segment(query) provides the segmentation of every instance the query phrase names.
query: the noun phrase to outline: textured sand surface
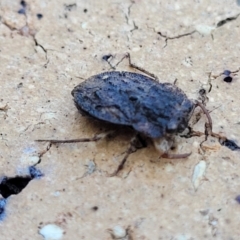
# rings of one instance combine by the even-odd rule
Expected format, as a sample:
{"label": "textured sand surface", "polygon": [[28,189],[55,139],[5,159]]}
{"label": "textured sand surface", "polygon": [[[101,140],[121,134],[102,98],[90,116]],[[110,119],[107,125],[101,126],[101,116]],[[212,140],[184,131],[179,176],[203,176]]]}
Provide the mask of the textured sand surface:
{"label": "textured sand surface", "polygon": [[[115,177],[107,176],[117,168],[134,133],[124,128],[117,129],[116,134],[97,142],[50,145],[33,141],[40,138],[67,139],[89,137],[112,130],[112,126],[100,123],[79,113],[72,101],[71,90],[78,84],[91,76],[111,69],[110,65],[101,58],[105,55],[111,54],[110,62],[113,66],[121,60],[126,52],[130,52],[134,63],[157,75],[160,81],[172,83],[177,79],[177,86],[184,90],[190,99],[199,99],[201,88],[207,91],[206,107],[210,112],[213,122],[213,131],[222,135],[240,144],[239,95],[240,83],[239,77],[240,35],[240,8],[235,1],[172,1],[158,1],[148,0],[122,1],[44,0],[38,1],[30,0],[25,2],[0,0],[0,127],[0,177],[12,177],[28,175],[28,167],[35,165],[45,175],[38,179],[33,179],[19,194],[8,196],[0,224],[0,239],[7,240],[75,239],[100,240],[122,239],[129,240],[154,240],[165,239],[178,240],[213,239],[236,240],[240,237],[239,218],[240,204],[234,199],[240,194],[239,161],[240,153],[221,145],[216,138],[211,137],[199,147],[206,137],[178,138],[178,153],[193,152],[189,158],[178,160],[160,159],[159,155],[151,144],[146,148],[137,151],[130,156],[123,170]],[[194,130],[204,132],[205,117],[199,110],[194,113],[202,118],[193,126]],[[222,74],[224,70],[234,71],[232,83],[224,82]],[[117,66],[116,70],[133,71],[125,59]]]}

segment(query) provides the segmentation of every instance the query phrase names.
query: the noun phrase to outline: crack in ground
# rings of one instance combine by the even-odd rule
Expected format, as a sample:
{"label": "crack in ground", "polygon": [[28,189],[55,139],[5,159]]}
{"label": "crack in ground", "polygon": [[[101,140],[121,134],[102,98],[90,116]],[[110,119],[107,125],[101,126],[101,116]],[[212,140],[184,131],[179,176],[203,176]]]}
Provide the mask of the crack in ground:
{"label": "crack in ground", "polygon": [[6,176],[2,177],[0,185],[0,194],[1,194],[3,198],[0,199],[0,220],[3,220],[5,216],[5,209],[7,202],[8,198],[12,195],[16,195],[20,193],[28,184],[31,180],[41,178],[43,175],[40,170],[39,170],[34,166],[30,166],[28,169],[29,174],[22,176],[16,175],[18,176],[12,177],[8,177]]}
{"label": "crack in ground", "polygon": [[184,37],[189,36],[195,33],[196,32],[198,31],[194,30],[191,32],[182,34],[172,37],[167,37],[169,36],[162,34],[164,33],[158,32],[157,33],[157,34],[164,38],[165,38],[165,44],[163,48],[165,48],[167,45],[168,40],[172,40],[177,39]]}
{"label": "crack in ground", "polygon": [[51,141],[50,143],[49,141],[48,144],[45,150],[42,151],[38,154],[39,160],[36,164],[40,164],[42,160],[42,157],[51,149],[52,145]]}
{"label": "crack in ground", "polygon": [[127,13],[126,13],[123,11],[126,21],[126,22],[129,26],[129,17],[131,13],[131,9],[132,7],[135,3],[133,0],[132,3],[128,6],[127,11]]}
{"label": "crack in ground", "polygon": [[[51,146],[48,145],[45,151],[41,152],[39,155],[39,161],[34,165],[29,167],[28,170],[28,174],[22,175],[17,175],[14,177],[10,177],[4,176],[1,178],[0,185],[0,195],[2,195],[2,198],[0,198],[0,220],[3,220],[6,214],[5,215],[5,210],[8,199],[11,195],[16,195],[20,193],[28,184],[31,180],[40,178],[44,175],[41,171],[36,168],[37,167],[35,166],[41,162],[41,157],[49,150]],[[6,110],[6,106],[2,108]]]}
{"label": "crack in ground", "polygon": [[37,46],[38,46],[44,51],[45,55],[46,63],[44,65],[45,69],[46,68],[49,62],[47,49],[44,48],[43,45],[39,44],[39,42],[38,42],[36,37],[34,34],[32,37],[36,47]]}
{"label": "crack in ground", "polygon": [[[30,36],[33,40],[35,44],[35,46],[37,46],[41,48],[45,54],[46,63],[43,66],[46,68],[49,62],[47,49],[43,47],[43,45],[39,43],[36,37],[36,33],[35,30],[31,29],[29,26],[27,14],[27,5],[25,1],[21,1],[20,3],[22,7],[23,8],[18,11],[19,14],[23,14],[25,18],[25,26],[24,26],[20,28],[19,29],[13,26],[3,19],[2,21],[1,19],[2,24],[6,26],[10,31],[15,31],[19,34],[26,37]],[[36,50],[35,48],[35,52],[37,52]]]}
{"label": "crack in ground", "polygon": [[[132,6],[136,3],[133,1],[130,2],[132,3],[128,6],[127,11],[127,13],[124,12],[124,10],[122,10],[127,24],[129,25],[131,10]],[[132,22],[133,28],[129,31],[132,33],[134,31],[139,29],[139,28],[136,24],[134,20],[132,20]],[[129,36],[128,39],[129,41]]]}
{"label": "crack in ground", "polygon": [[140,29],[139,28],[135,23],[135,21],[133,21],[133,29],[130,30],[131,34],[133,31]]}
{"label": "crack in ground", "polygon": [[0,185],[0,194],[1,194],[3,198],[0,198],[0,220],[3,220],[5,216],[5,209],[7,202],[8,198],[12,195],[16,195],[20,193],[28,184],[31,180],[40,178],[45,175],[42,172],[36,168],[36,165],[40,164],[43,156],[49,151],[52,145],[50,142],[46,147],[47,148],[38,154],[39,159],[37,163],[32,166],[31,165],[28,169],[29,174],[23,175],[18,175],[14,177],[9,177],[5,176],[1,178]]}
{"label": "crack in ground", "polygon": [[[31,36],[34,42],[35,46],[39,46],[43,51],[45,54],[46,63],[44,65],[45,69],[46,68],[49,62],[48,55],[48,51],[47,49],[42,46],[44,45],[39,44],[38,40],[36,38],[36,33],[31,32],[33,31],[29,28],[27,21],[25,26],[19,29],[16,29],[18,28],[13,27],[5,22],[6,23],[2,23],[6,26],[12,31],[17,31],[20,35],[25,36]],[[35,48],[35,52],[37,52],[36,50]]]}
{"label": "crack in ground", "polygon": [[195,33],[196,32],[198,31],[194,30],[190,32],[182,34],[176,35],[178,36],[169,37],[161,32],[159,31],[155,31],[157,30],[153,27],[148,26],[148,25],[147,23],[147,28],[151,29],[152,30],[159,35],[164,38],[165,38],[165,45],[163,47],[164,49],[167,45],[168,40],[172,40],[177,39],[184,37],[189,36]]}
{"label": "crack in ground", "polygon": [[236,15],[235,16],[229,17],[218,22],[216,26],[217,28],[222,26],[228,23],[229,22],[236,20],[240,15],[240,13]]}
{"label": "crack in ground", "polygon": [[226,75],[226,71],[230,73],[227,75],[238,73],[240,70],[240,68],[238,68],[238,69],[233,71],[227,70],[226,70],[221,73],[217,75],[212,75],[212,72],[209,72],[209,76],[210,80],[216,79],[217,78],[223,75]]}

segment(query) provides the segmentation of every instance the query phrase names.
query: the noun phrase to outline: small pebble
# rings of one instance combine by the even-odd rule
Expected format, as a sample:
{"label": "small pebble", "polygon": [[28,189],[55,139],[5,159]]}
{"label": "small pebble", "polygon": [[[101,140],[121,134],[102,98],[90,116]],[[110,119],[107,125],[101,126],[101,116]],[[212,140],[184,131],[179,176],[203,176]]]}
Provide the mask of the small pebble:
{"label": "small pebble", "polygon": [[43,15],[40,13],[39,13],[36,15],[38,19],[42,19]]}
{"label": "small pebble", "polygon": [[232,82],[232,77],[230,76],[228,76],[223,79],[223,80],[228,83]]}
{"label": "small pebble", "polygon": [[43,236],[45,240],[60,240],[62,238],[63,234],[63,229],[58,226],[54,224],[48,224],[46,225],[40,229],[39,233]]}
{"label": "small pebble", "polygon": [[205,161],[201,161],[196,165],[195,166],[192,178],[192,182],[195,189],[196,190],[197,190],[201,182],[204,177],[206,170],[206,168],[207,166]]}
{"label": "small pebble", "polygon": [[228,70],[224,70],[223,74],[227,76],[229,76],[231,73],[232,72]]}
{"label": "small pebble", "polygon": [[18,13],[21,14],[25,15],[26,13],[26,12],[25,8],[20,8],[22,9],[18,10]]}
{"label": "small pebble", "polygon": [[115,238],[118,239],[124,238],[126,235],[127,234],[125,229],[120,226],[115,226],[113,229],[112,233]]}

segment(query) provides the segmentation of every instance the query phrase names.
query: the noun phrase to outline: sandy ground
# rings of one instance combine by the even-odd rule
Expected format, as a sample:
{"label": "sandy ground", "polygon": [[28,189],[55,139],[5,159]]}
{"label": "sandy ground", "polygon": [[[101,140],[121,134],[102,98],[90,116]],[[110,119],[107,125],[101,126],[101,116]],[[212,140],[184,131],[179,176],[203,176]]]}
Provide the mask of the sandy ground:
{"label": "sandy ground", "polygon": [[[239,218],[240,205],[235,198],[240,194],[239,159],[240,153],[221,145],[216,137],[210,137],[204,142],[205,137],[178,138],[178,153],[193,152],[188,159],[173,160],[160,158],[150,141],[147,148],[141,149],[131,155],[122,171],[115,178],[107,175],[116,169],[124,155],[134,133],[128,129],[110,126],[80,114],[73,103],[71,91],[75,86],[91,76],[108,70],[122,59],[126,51],[131,54],[133,62],[157,75],[160,82],[176,83],[187,95],[191,99],[201,99],[201,93],[205,91],[205,102],[213,121],[213,131],[240,144],[239,96],[240,82],[239,78],[240,34],[240,7],[236,1],[199,0],[171,1],[126,1],[40,0],[16,1],[0,0],[0,79],[1,83],[0,112],[0,175],[1,179],[29,176],[29,167],[34,166],[44,175],[39,178],[33,178],[21,192],[15,185],[8,184],[17,194],[3,197],[0,203],[1,214],[0,231],[0,239],[7,240],[75,239],[102,240],[120,239],[125,240],[152,240],[167,239],[176,240],[215,239],[234,240],[240,237]],[[89,137],[116,129],[114,135],[97,142],[64,144],[51,145],[34,141],[40,138],[70,139],[75,138]],[[199,121],[192,121],[193,130],[204,132],[205,117],[199,109],[194,115]],[[117,66],[116,70],[133,71],[125,59]],[[233,79],[230,83],[224,81],[224,70],[231,70]],[[112,54],[109,63],[103,60],[103,56]],[[0,190],[3,196],[3,189],[0,184]]]}

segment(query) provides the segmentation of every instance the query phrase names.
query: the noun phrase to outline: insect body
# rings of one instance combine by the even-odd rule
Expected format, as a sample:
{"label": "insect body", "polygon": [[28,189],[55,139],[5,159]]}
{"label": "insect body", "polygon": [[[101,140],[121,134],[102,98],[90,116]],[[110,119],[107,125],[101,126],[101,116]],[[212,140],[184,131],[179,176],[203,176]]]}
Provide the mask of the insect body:
{"label": "insect body", "polygon": [[[125,58],[128,58],[130,66],[147,74],[148,76],[136,73],[115,71],[101,73],[93,76],[81,83],[72,90],[72,93],[76,107],[82,112],[84,112],[93,117],[100,120],[118,125],[123,125],[131,127],[138,133],[137,135],[141,140],[141,135],[145,136],[152,139],[156,149],[160,152],[162,157],[171,158],[183,158],[187,157],[192,153],[178,154],[174,154],[168,153],[173,145],[174,147],[174,139],[175,135],[182,132],[188,125],[189,120],[196,106],[200,106],[208,119],[208,126],[209,134],[212,134],[212,123],[210,115],[203,105],[199,102],[194,102],[188,99],[184,92],[175,85],[168,83],[159,83],[155,75],[136,65],[131,62],[130,54],[128,52],[121,61]],[[68,143],[81,142],[98,141],[108,134],[99,134],[91,138],[69,139],[71,140],[40,139],[36,141],[55,143]],[[125,156],[119,165],[117,169],[111,176],[115,176],[123,167],[129,155],[137,150],[136,142],[136,138],[133,138],[129,148],[126,152]]]}
{"label": "insect body", "polygon": [[[111,72],[105,72],[91,77],[74,88],[72,92],[76,106],[81,111],[85,112],[95,118],[108,122],[120,125],[125,125],[131,127],[141,134],[150,138],[154,141],[156,147],[162,154],[166,154],[173,144],[173,136],[183,131],[187,126],[190,118],[195,107],[195,103],[187,98],[184,92],[175,85],[168,83],[160,83],[149,77],[141,74],[126,72],[113,71]],[[183,157],[181,154],[179,157]]]}

